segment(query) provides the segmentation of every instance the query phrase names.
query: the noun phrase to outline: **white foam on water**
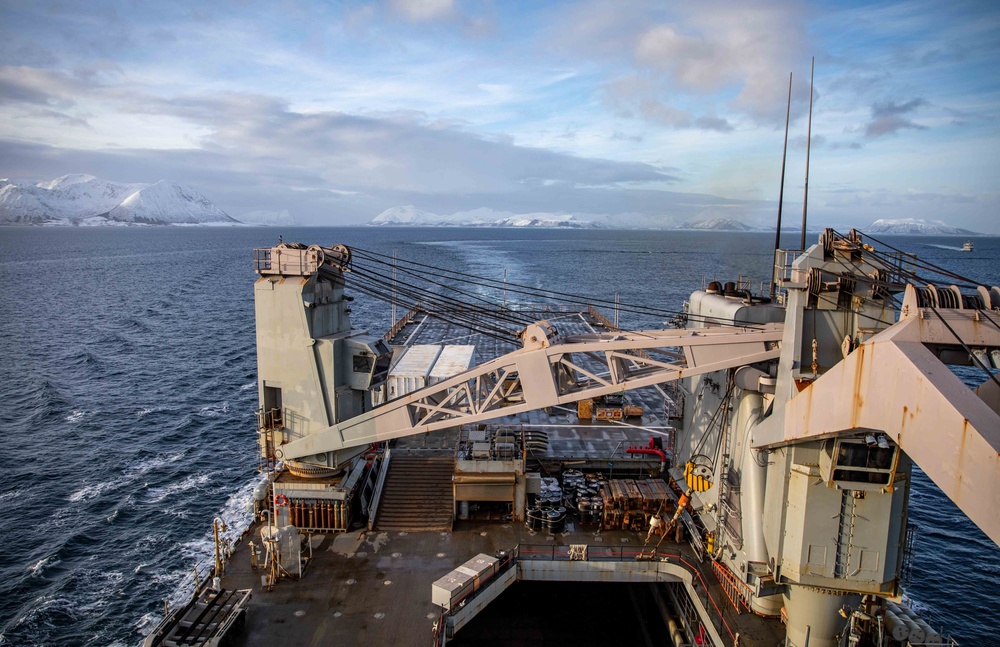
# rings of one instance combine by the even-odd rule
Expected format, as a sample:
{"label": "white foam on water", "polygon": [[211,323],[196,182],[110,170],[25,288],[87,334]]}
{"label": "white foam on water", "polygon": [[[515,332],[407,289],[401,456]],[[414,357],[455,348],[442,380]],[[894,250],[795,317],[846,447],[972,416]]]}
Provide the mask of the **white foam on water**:
{"label": "white foam on water", "polygon": [[[143,572],[143,577],[149,577],[156,585],[158,589],[170,591],[167,602],[171,609],[187,603],[194,592],[194,570],[198,572],[199,579],[206,577],[214,563],[214,544],[212,526],[212,520],[208,518],[205,533],[201,536],[178,545],[177,553],[186,565],[182,568],[166,573],[153,571]],[[255,486],[265,477],[255,477],[242,486],[228,498],[217,516],[226,524],[226,529],[219,535],[233,545],[253,520],[247,504],[252,499]],[[146,613],[134,624],[139,633],[148,633],[163,617],[163,613]],[[145,564],[140,564],[134,572],[138,573]],[[187,481],[196,477],[188,477]]]}
{"label": "white foam on water", "polygon": [[61,561],[53,554],[39,560],[27,570],[32,577],[40,577],[47,567],[59,564]]}
{"label": "white foam on water", "polygon": [[205,406],[200,409],[199,414],[203,417],[214,418],[228,412],[229,406],[227,401],[223,401],[223,402],[212,405]]}
{"label": "white foam on water", "polygon": [[159,503],[172,496],[208,483],[210,479],[209,474],[196,474],[189,476],[178,482],[165,487],[153,488],[149,489],[147,493],[147,500],[151,503]]}
{"label": "white foam on water", "polygon": [[165,407],[154,407],[150,408],[143,408],[136,412],[136,418],[140,420],[149,414],[167,410]]}
{"label": "white foam on water", "polygon": [[257,387],[257,383],[255,382],[251,382],[240,387],[241,392],[242,391],[247,391],[253,389]]}
{"label": "white foam on water", "polygon": [[93,499],[107,491],[115,489],[123,483],[118,480],[110,480],[99,483],[88,485],[78,490],[69,496],[69,501],[74,503]]}
{"label": "white foam on water", "polygon": [[124,580],[124,573],[113,571],[82,570],[75,574],[80,583],[79,590],[70,596],[61,591],[56,591],[39,595],[24,607],[25,611],[8,625],[8,629],[15,631],[26,629],[32,634],[38,634],[39,644],[44,643],[44,631],[52,627],[46,619],[54,613],[65,614],[77,621],[103,616],[112,602],[109,592],[120,591]]}
{"label": "white foam on water", "polygon": [[178,451],[169,453],[160,453],[155,456],[138,460],[128,464],[123,472],[125,475],[137,477],[159,468],[178,461],[185,455],[186,451]]}
{"label": "white foam on water", "polygon": [[85,417],[87,412],[78,410],[73,410],[70,415],[65,418],[65,421],[72,423],[78,422]]}

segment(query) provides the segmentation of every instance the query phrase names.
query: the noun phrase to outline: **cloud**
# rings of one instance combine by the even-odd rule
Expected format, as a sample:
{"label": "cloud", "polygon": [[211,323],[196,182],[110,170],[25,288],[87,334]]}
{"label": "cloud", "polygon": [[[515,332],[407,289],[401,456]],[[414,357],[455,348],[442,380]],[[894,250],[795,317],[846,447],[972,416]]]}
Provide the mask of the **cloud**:
{"label": "cloud", "polygon": [[696,116],[691,111],[675,107],[658,98],[653,82],[644,76],[631,75],[604,86],[604,102],[621,116],[628,118],[640,118],[675,129],[695,129],[728,132],[733,130],[733,126],[725,119],[711,115]]}
{"label": "cloud", "polygon": [[15,104],[24,103],[29,104],[67,107],[73,104],[72,96],[78,92],[79,84],[66,74],[60,72],[20,66],[2,66],[0,70],[0,104]]}
{"label": "cloud", "polygon": [[[784,103],[779,99],[787,94],[787,72],[790,62],[807,61],[807,14],[798,4],[776,0],[748,3],[732,0],[712,0],[705,2],[666,5],[654,2],[626,2],[626,7],[604,3],[587,3],[571,14],[563,28],[569,33],[561,38],[574,53],[585,56],[615,56],[615,52],[627,52],[635,74],[647,79],[648,88],[634,97],[637,102],[647,101],[647,110],[637,107],[633,114],[663,124],[698,125],[699,118],[682,114],[699,112],[682,107],[686,103],[699,103],[706,98],[758,123],[770,126],[784,122]],[[701,121],[701,127],[724,131],[731,130],[730,119],[710,117]],[[799,114],[808,87],[808,75],[796,85],[795,114]],[[629,75],[623,75],[615,82],[628,80]]]}
{"label": "cloud", "polygon": [[[107,179],[134,182],[170,179],[193,187],[231,215],[258,209],[290,209],[303,224],[330,225],[366,222],[387,207],[409,204],[437,213],[451,213],[484,207],[515,213],[546,212],[588,214],[641,213],[653,216],[668,214],[688,219],[709,206],[723,204],[748,211],[756,202],[722,199],[715,196],[633,187],[621,184],[600,184],[603,180],[658,175],[654,169],[618,168],[615,162],[575,159],[569,156],[535,159],[536,150],[507,146],[507,168],[498,168],[495,161],[480,158],[484,151],[474,148],[461,162],[502,174],[504,181],[488,185],[470,182],[463,191],[435,191],[438,187],[382,182],[382,188],[356,186],[357,178],[325,167],[333,151],[322,153],[322,145],[300,150],[302,160],[318,152],[326,156],[316,165],[304,165],[280,158],[251,157],[238,151],[126,149],[122,150],[84,151],[0,139],[0,154],[11,177],[38,181],[71,172],[84,172]],[[560,180],[546,181],[517,170],[522,165],[538,167],[544,164],[568,168]],[[456,173],[453,167],[422,159],[418,162],[431,166],[431,172],[444,175]],[[539,176],[554,176],[551,172],[534,171]],[[572,180],[591,180],[593,186]],[[424,144],[418,135],[413,146]],[[305,146],[297,139],[290,145]]]}
{"label": "cloud", "polygon": [[450,18],[455,15],[454,0],[390,0],[389,5],[394,12],[413,22],[426,22]]}
{"label": "cloud", "polygon": [[196,140],[197,148],[172,151],[141,149],[85,151],[4,143],[6,166],[12,176],[36,175],[46,159],[52,170],[38,178],[78,169],[118,181],[152,181],[168,179],[190,183],[233,214],[269,204],[262,194],[283,200],[272,207],[291,208],[305,223],[334,208],[354,220],[367,219],[390,205],[414,203],[432,209],[451,202],[459,209],[518,206],[528,211],[559,211],[571,204],[588,205],[582,195],[620,196],[631,192],[630,186],[664,184],[678,180],[665,169],[648,164],[583,157],[515,144],[507,137],[483,137],[457,124],[411,112],[372,116],[330,111],[300,113],[278,98],[258,94],[226,93],[161,98],[149,95],[119,93],[118,112],[162,119],[171,118],[202,134]]}
{"label": "cloud", "polygon": [[895,133],[903,129],[916,129],[923,130],[928,128],[902,116],[928,104],[924,99],[916,98],[904,103],[898,104],[892,101],[877,103],[872,106],[872,119],[865,128],[865,135],[870,138],[876,138]]}
{"label": "cloud", "polygon": [[350,190],[406,190],[434,193],[448,192],[471,193],[501,190],[519,190],[534,183],[547,181],[577,185],[597,186],[627,183],[672,181],[672,176],[648,164],[583,158],[541,149],[513,145],[508,141],[483,138],[446,122],[439,122],[411,113],[376,117],[329,111],[310,113],[295,112],[278,99],[261,95],[227,94],[160,100],[146,98],[133,104],[132,109],[182,118],[212,131],[201,140],[205,149],[229,155],[236,159],[291,165]]}

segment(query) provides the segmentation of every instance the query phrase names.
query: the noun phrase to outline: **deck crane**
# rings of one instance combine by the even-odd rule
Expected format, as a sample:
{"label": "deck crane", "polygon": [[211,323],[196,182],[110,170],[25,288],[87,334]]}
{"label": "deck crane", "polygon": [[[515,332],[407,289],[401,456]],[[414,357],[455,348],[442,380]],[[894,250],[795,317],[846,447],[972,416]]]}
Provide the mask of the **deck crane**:
{"label": "deck crane", "polygon": [[[912,460],[996,543],[1000,538],[1000,387],[992,374],[977,390],[969,389],[945,364],[1000,364],[1000,288],[979,287],[972,295],[957,288],[912,284],[906,271],[909,256],[878,254],[856,231],[844,236],[827,229],[810,249],[776,254],[775,281],[783,298],[781,305],[757,303],[739,290],[718,286],[692,294],[688,329],[563,336],[545,320],[526,326],[521,348],[445,380],[372,408],[368,389],[385,379],[390,351],[381,340],[351,329],[349,299],[342,293],[351,263],[350,248],[284,244],[254,252],[259,280],[255,283],[262,453],[308,474],[334,471],[373,443],[673,381],[704,397],[690,398],[678,433],[677,454],[682,464],[697,452],[706,457],[704,485],[691,504],[715,537],[713,558],[743,584],[750,609],[768,615],[785,608],[789,645],[833,645],[842,624],[837,611],[863,594],[897,595],[906,542],[906,508]],[[707,411],[727,408],[726,429],[705,449]],[[902,308],[893,303],[903,293]]]}

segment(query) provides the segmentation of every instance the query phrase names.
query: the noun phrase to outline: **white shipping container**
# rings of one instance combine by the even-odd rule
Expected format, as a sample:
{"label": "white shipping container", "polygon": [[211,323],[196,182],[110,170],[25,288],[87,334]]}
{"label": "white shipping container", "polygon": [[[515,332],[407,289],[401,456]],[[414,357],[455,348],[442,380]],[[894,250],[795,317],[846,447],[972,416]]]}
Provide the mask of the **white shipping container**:
{"label": "white shipping container", "polygon": [[448,610],[495,574],[498,559],[485,554],[479,554],[432,584],[432,602]]}
{"label": "white shipping container", "polygon": [[469,369],[475,352],[475,345],[447,345],[442,350],[429,374],[428,384],[436,384]]}
{"label": "white shipping container", "polygon": [[416,345],[409,348],[390,370],[387,382],[387,399],[391,400],[420,389],[427,385],[428,376],[442,350],[440,345]]}

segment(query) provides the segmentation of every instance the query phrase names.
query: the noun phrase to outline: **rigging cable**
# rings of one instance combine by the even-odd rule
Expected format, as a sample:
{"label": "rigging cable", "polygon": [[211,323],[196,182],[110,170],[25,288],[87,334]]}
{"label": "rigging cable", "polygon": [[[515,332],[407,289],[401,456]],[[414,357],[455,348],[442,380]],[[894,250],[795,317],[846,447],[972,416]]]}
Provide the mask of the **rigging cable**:
{"label": "rigging cable", "polygon": [[[417,277],[431,284],[456,292],[476,301],[480,301],[488,306],[492,306],[497,309],[490,312],[509,313],[502,317],[516,323],[525,325],[532,322],[523,317],[517,317],[513,311],[504,310],[501,305],[484,297],[428,278],[423,274],[418,274],[405,268],[398,268],[399,272]],[[410,283],[393,280],[391,276],[366,268],[363,275],[377,277],[387,282],[391,281],[395,284],[400,284],[418,290],[425,289]],[[441,299],[446,299],[455,304],[470,307],[476,307],[469,303],[461,301],[445,295],[439,295]],[[360,272],[356,268],[355,273]]]}
{"label": "rigging cable", "polygon": [[[727,327],[734,327],[744,329],[757,329],[759,325],[743,324],[734,324],[730,321],[714,317],[700,316],[693,316],[681,310],[673,310],[612,301],[607,299],[591,298],[579,295],[538,288],[474,275],[466,274],[413,261],[403,261],[417,267],[428,269],[440,274],[449,275],[452,280],[476,285],[480,287],[498,289],[504,288],[509,292],[537,298],[542,297],[553,301],[577,305],[585,305],[592,304],[615,308],[619,310],[635,314],[664,316],[685,315],[692,320]],[[351,248],[357,256],[376,263],[390,264],[379,258],[389,258],[385,255],[365,249]]]}
{"label": "rigging cable", "polygon": [[[431,317],[459,327],[466,329],[503,341],[513,341],[514,333],[509,330],[490,325],[484,325],[481,319],[469,315],[476,313],[463,314],[455,310],[449,310],[447,315],[440,311],[422,309]],[[362,285],[355,288],[360,292],[385,302],[390,302],[393,294],[377,286],[367,285]]]}

